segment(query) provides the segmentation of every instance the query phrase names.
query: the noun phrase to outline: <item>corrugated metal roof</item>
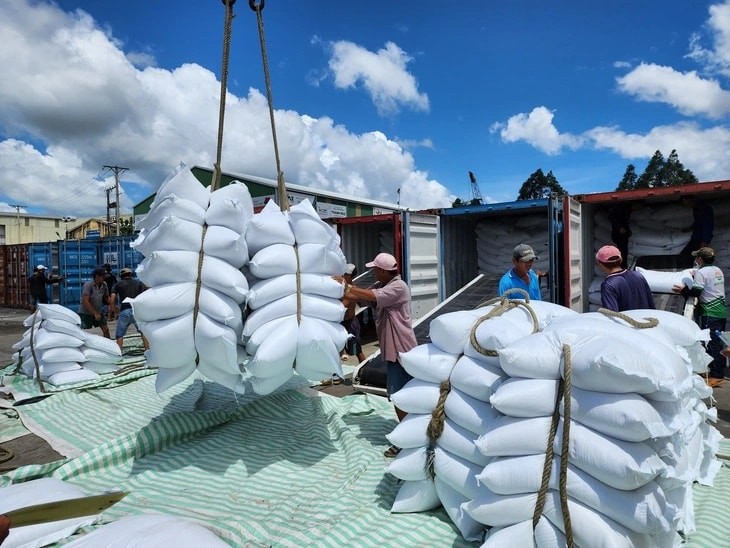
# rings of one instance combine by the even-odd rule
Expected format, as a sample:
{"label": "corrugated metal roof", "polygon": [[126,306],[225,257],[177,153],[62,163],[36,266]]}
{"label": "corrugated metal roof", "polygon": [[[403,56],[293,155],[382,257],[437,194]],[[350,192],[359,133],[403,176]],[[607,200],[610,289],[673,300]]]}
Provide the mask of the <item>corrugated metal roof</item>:
{"label": "corrugated metal roof", "polygon": [[574,195],[573,198],[582,203],[602,203],[614,201],[637,200],[662,197],[667,198],[686,196],[721,191],[730,191],[730,180],[717,181],[658,188],[626,190],[597,193]]}

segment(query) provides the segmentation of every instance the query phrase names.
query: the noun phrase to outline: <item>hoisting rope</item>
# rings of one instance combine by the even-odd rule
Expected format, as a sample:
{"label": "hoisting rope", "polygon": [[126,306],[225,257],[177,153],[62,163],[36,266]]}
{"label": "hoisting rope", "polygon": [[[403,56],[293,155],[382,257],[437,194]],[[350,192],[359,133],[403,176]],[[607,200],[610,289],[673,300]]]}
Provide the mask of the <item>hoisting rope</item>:
{"label": "hoisting rope", "polygon": [[[272,90],[262,11],[265,6],[265,0],[261,0],[257,4],[256,0],[249,0],[249,7],[256,13],[260,47],[264,74],[273,145],[277,176],[277,192],[279,205],[282,212],[290,211],[289,200],[281,165],[275,121]],[[301,323],[302,312],[300,259],[296,242],[293,247],[297,266],[295,275],[297,307],[297,324]]]}
{"label": "hoisting rope", "polygon": [[265,0],[261,0],[258,4],[255,0],[249,0],[249,6],[256,14],[258,26],[259,39],[263,66],[268,105],[274,150],[277,176],[279,204],[282,211],[288,211],[289,207],[289,203],[284,180],[284,175],[281,169],[280,157],[279,153],[274,114],[273,100],[267,51],[266,45],[262,12],[265,6]]}
{"label": "hoisting rope", "polygon": [[545,458],[541,482],[533,516],[533,530],[537,527],[544,508],[549,489],[549,484],[554,456],[554,442],[560,420],[560,402],[563,401],[563,422],[559,476],[559,495],[564,526],[564,532],[568,548],[574,548],[574,543],[567,497],[567,470],[570,445],[571,395],[571,350],[569,345],[563,345],[563,353],[564,371],[563,378],[559,380],[557,397],[553,413],[546,447]]}
{"label": "hoisting rope", "polygon": [[[221,0],[225,6],[224,28],[223,35],[221,79],[218,128],[216,154],[216,160],[214,164],[210,188],[211,193],[218,189],[221,177],[221,167],[226,97],[230,54],[230,46],[233,15],[233,6],[236,0]],[[208,225],[205,221],[202,226],[201,245],[198,256],[197,274],[193,313],[193,337],[195,337],[199,308],[200,295],[202,284],[202,271],[204,259],[204,243],[207,232]],[[195,365],[198,366],[200,358],[196,345]]]}

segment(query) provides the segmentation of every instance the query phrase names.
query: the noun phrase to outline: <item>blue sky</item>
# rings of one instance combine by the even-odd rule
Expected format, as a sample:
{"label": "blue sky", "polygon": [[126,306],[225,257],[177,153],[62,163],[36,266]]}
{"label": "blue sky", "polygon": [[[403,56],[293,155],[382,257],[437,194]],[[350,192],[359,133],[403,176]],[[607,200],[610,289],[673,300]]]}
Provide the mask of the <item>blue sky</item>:
{"label": "blue sky", "polygon": [[[392,202],[416,208],[446,206],[456,197],[470,199],[468,171],[475,172],[484,198],[491,203],[514,200],[523,181],[538,168],[552,172],[571,194],[613,190],[630,162],[641,172],[656,149],[666,156],[676,148],[681,161],[703,181],[730,179],[730,2],[671,0],[637,2],[509,1],[464,0],[458,3],[406,0],[395,2],[268,0],[263,11],[282,164],[288,182]],[[29,212],[62,215],[105,215],[105,190],[112,180],[105,164],[129,167],[122,177],[123,211],[150,194],[179,163],[210,165],[215,157],[224,8],[221,1],[193,1],[3,0],[0,4],[0,166],[0,210],[21,203]],[[235,3],[222,168],[226,171],[275,178],[275,166],[255,16],[244,0]]]}

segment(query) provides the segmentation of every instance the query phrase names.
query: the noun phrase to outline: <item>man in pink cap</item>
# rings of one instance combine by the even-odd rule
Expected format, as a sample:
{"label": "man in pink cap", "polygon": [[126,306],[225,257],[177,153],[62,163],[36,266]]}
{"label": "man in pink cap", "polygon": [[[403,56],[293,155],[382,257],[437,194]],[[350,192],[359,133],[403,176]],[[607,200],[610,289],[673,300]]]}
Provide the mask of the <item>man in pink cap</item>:
{"label": "man in pink cap", "polygon": [[655,309],[652,293],[646,279],[638,272],[631,270],[627,270],[622,267],[622,259],[621,252],[614,246],[606,246],[600,247],[595,257],[600,270],[607,276],[601,284],[601,298],[603,308],[618,312],[626,310],[639,309]]}
{"label": "man in pink cap", "polygon": [[[395,257],[387,253],[380,253],[365,267],[372,268],[378,283],[374,288],[366,289],[350,286],[344,298],[376,302],[376,313],[375,322],[381,353],[387,364],[387,392],[389,396],[399,390],[412,378],[399,363],[399,353],[409,351],[418,345],[412,326],[410,311],[410,290],[399,274]],[[386,457],[395,457],[401,449],[391,445],[384,453]],[[399,421],[405,417],[406,413],[396,407],[395,411]]]}

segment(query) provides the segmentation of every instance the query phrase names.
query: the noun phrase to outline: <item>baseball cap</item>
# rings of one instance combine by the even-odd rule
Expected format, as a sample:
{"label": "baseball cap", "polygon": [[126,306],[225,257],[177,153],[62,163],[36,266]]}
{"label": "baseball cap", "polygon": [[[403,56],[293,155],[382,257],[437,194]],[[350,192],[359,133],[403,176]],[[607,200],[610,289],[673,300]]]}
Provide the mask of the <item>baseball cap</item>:
{"label": "baseball cap", "polygon": [[529,262],[540,258],[536,256],[532,247],[526,244],[520,244],[514,247],[513,254],[513,258],[520,261],[525,262]]}
{"label": "baseball cap", "polygon": [[715,255],[714,249],[709,247],[702,247],[697,250],[690,253],[695,257],[699,257],[704,259],[713,258]]}
{"label": "baseball cap", "polygon": [[132,270],[129,268],[125,267],[120,270],[120,275],[131,274],[132,274]]}
{"label": "baseball cap", "polygon": [[41,270],[47,270],[47,267],[45,265],[41,264],[40,264],[36,266],[36,271]]}
{"label": "baseball cap", "polygon": [[611,263],[623,260],[620,250],[614,246],[606,245],[599,249],[595,256],[597,261],[603,263]]}
{"label": "baseball cap", "polygon": [[387,271],[393,271],[397,269],[397,262],[394,256],[388,253],[379,253],[373,260],[365,265],[367,268],[371,268],[375,267],[380,268]]}
{"label": "baseball cap", "polygon": [[356,268],[356,264],[349,263],[345,265],[344,274],[347,274],[351,275],[355,272]]}

